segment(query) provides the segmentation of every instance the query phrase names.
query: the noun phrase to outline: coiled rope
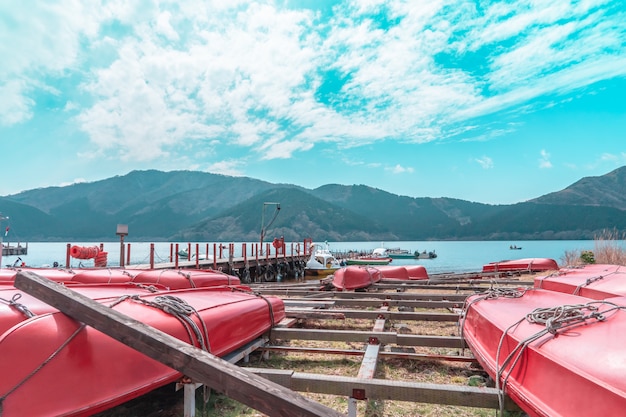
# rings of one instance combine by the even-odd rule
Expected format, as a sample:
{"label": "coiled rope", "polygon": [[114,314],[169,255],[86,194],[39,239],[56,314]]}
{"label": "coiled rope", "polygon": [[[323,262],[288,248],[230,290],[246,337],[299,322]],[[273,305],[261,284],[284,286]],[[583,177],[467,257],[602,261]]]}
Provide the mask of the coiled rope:
{"label": "coiled rope", "polygon": [[[173,316],[179,320],[185,329],[188,335],[191,344],[195,345],[194,339],[198,343],[198,347],[210,353],[211,351],[206,323],[195,308],[182,299],[178,297],[170,295],[163,295],[157,296],[152,300],[146,300],[136,295],[132,296],[126,295],[119,298],[109,306],[112,307],[126,300],[130,300],[155,308],[159,309]],[[192,319],[192,315],[197,316],[200,326]]]}
{"label": "coiled rope", "polygon": [[[625,308],[614,303],[606,301],[593,301],[585,304],[564,305],[548,308],[537,308],[507,328],[501,336],[496,353],[496,388],[498,392],[500,411],[502,416],[504,409],[504,396],[509,377],[520,360],[525,349],[533,342],[548,334],[555,336],[569,328],[591,320],[598,322],[606,320],[607,314]],[[516,347],[512,349],[503,362],[499,365],[502,346],[507,335],[510,331],[524,321],[545,326],[542,330],[520,341]],[[609,306],[604,310],[600,311],[600,306]],[[510,363],[508,372],[504,371]]]}

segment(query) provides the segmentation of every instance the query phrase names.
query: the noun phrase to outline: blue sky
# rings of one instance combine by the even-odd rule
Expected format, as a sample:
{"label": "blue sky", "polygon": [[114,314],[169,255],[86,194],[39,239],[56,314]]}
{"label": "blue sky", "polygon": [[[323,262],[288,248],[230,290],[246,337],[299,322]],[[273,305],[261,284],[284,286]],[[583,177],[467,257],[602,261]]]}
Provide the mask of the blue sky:
{"label": "blue sky", "polygon": [[0,195],[5,196],[29,189],[103,179],[137,170],[198,170],[315,188],[327,184],[364,184],[402,195],[417,197],[449,197],[491,204],[513,204],[563,189],[585,176],[600,176],[626,164],[626,12],[621,1],[320,1],[90,1],[62,0],[50,2],[8,0],[0,3],[0,143],[3,159]]}

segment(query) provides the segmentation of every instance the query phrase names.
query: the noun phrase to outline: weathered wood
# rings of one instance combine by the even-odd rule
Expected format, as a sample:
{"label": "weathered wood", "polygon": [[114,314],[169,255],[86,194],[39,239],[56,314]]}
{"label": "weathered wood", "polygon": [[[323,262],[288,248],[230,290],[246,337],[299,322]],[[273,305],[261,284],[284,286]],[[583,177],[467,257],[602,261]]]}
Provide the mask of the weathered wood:
{"label": "weathered wood", "polygon": [[355,331],[349,330],[309,329],[285,328],[273,328],[272,333],[272,339],[299,340],[336,341],[351,342],[368,342],[371,338],[375,338],[384,344],[397,344],[403,346],[419,346],[434,347],[463,348],[467,346],[461,337],[449,336],[401,335],[394,332]]}
{"label": "weathered wood", "polygon": [[[325,302],[331,307],[379,307],[384,304],[393,307],[397,307],[401,306],[406,307],[430,309],[445,308],[456,308],[463,307],[463,301],[447,301],[443,300],[439,301],[423,300],[400,300],[396,299],[392,300],[372,299],[365,299],[360,298],[356,299],[332,299]],[[302,305],[306,305],[307,300],[324,303],[324,298],[288,298],[284,300],[286,306],[290,306]]]}
{"label": "weathered wood", "polygon": [[269,415],[289,417],[294,416],[345,416],[345,415],[311,400],[204,351],[92,300],[61,285],[30,272],[18,272],[15,281],[15,287],[38,298],[77,320],[82,322],[139,351],[150,357],[231,398]]}
{"label": "weathered wood", "polygon": [[377,310],[375,311],[369,310],[343,310],[339,309],[325,310],[308,310],[287,308],[286,311],[288,317],[294,317],[297,313],[299,318],[306,318],[307,311],[311,313],[311,318],[324,318],[326,314],[328,319],[333,319],[340,315],[346,318],[363,319],[376,319],[380,317],[390,320],[426,321],[458,322],[460,315],[452,313],[440,313],[408,312],[386,311]]}
{"label": "weathered wood", "polygon": [[[291,289],[282,289],[264,288],[262,289],[254,288],[254,291],[266,295],[299,296],[307,296],[316,298],[337,299],[365,299],[388,300],[422,300],[439,301],[443,300],[463,302],[467,298],[469,294],[455,294],[427,293],[421,294],[417,293],[395,292],[336,292],[310,291],[299,289],[289,290]],[[436,289],[431,286],[429,289]]]}
{"label": "weathered wood", "polygon": [[[405,352],[385,351],[380,351],[378,356],[386,358],[418,360],[433,360],[454,362],[477,363],[475,358],[466,356],[452,355],[426,354]],[[293,346],[284,346],[267,345],[260,349],[264,351],[289,352],[325,354],[331,354],[351,356],[360,356],[364,355],[365,350],[349,349],[321,348]]]}
{"label": "weathered wood", "polygon": [[[277,370],[258,368],[245,368],[248,370],[297,391],[337,395],[351,396],[355,389],[363,390],[366,398],[370,399],[393,400],[440,404],[499,409],[498,390],[494,388],[432,384],[392,380],[372,379],[365,379],[349,377],[296,372],[287,370]],[[519,408],[510,398],[505,396],[504,409],[509,410],[519,410]]]}

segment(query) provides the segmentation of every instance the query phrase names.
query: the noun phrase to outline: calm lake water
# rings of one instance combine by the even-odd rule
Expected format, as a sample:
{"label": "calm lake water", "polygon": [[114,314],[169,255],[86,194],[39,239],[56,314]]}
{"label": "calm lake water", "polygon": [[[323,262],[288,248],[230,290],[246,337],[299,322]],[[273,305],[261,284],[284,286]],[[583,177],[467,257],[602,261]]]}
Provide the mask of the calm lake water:
{"label": "calm lake water", "polygon": [[[540,257],[553,259],[562,266],[564,254],[568,251],[594,250],[596,243],[592,240],[560,240],[548,241],[539,241],[426,241],[374,242],[328,242],[331,251],[370,251],[378,247],[406,249],[410,251],[435,251],[438,255],[436,259],[408,260],[395,259],[392,264],[423,264],[429,273],[456,272],[468,272],[479,271],[485,263],[512,259]],[[20,257],[28,266],[41,266],[52,265],[55,261],[65,267],[67,242],[28,242],[28,255]],[[108,252],[108,264],[112,266],[119,265],[120,243],[116,242],[70,242],[72,245],[89,246],[104,244],[104,250]],[[130,264],[149,263],[150,242],[130,242],[131,248]],[[155,262],[167,262],[170,252],[170,242],[155,242]],[[83,261],[71,258],[71,266],[93,266],[93,260]],[[10,265],[17,261],[18,256],[3,256],[2,266]],[[235,256],[241,256],[242,243],[235,243]],[[200,244],[200,251],[203,255],[206,250],[206,241]],[[179,243],[179,249],[187,249],[187,243]],[[511,244],[523,248],[520,250],[510,250]],[[626,247],[626,241],[617,241],[622,247]],[[248,243],[248,253],[250,257],[252,244]],[[290,253],[290,244],[287,244],[287,253]],[[213,243],[209,243],[211,255]],[[191,251],[196,249],[194,244]]]}

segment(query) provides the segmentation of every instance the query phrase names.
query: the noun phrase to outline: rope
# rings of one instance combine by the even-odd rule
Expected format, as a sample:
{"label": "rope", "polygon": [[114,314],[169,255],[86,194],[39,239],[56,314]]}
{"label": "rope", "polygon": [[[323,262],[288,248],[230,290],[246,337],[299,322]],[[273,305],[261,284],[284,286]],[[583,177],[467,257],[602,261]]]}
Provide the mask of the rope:
{"label": "rope", "polygon": [[14,308],[23,314],[28,318],[35,317],[35,314],[29,310],[27,306],[18,302],[18,300],[22,297],[22,293],[15,293],[11,299],[12,300],[7,300],[0,297],[0,301],[1,301]]}
{"label": "rope", "polygon": [[[556,336],[567,328],[584,323],[588,320],[602,321],[606,320],[607,314],[625,308],[611,302],[603,301],[593,301],[585,304],[562,305],[550,308],[537,308],[507,328],[503,333],[498,344],[496,355],[496,388],[498,392],[498,396],[501,416],[504,411],[504,396],[509,377],[520,360],[525,349],[533,342],[548,334]],[[500,355],[506,335],[525,320],[535,324],[544,325],[543,329],[519,342],[517,346],[509,353],[500,366]],[[603,304],[611,307],[602,311],[598,310]],[[505,375],[505,370],[510,363],[511,365]]]}
{"label": "rope", "polygon": [[191,288],[196,288],[196,286],[193,280],[192,279],[190,274],[186,273],[184,273],[180,270],[178,270],[177,273],[185,277],[190,283]]}
{"label": "rope", "polygon": [[[125,300],[130,300],[155,308],[159,309],[177,318],[183,325],[187,333],[191,344],[194,344],[194,336],[200,348],[210,353],[211,351],[206,324],[196,309],[181,298],[169,295],[156,296],[153,301],[143,299],[138,296],[130,296],[126,295],[119,298],[110,305],[111,308]],[[195,314],[198,318],[202,329],[190,317]]]}
{"label": "rope", "polygon": [[3,403],[6,398],[14,392],[31,378],[53,359],[57,354],[61,351],[75,338],[86,325],[81,323],[80,326],[75,330],[73,334],[68,337],[55,351],[51,353],[49,357],[45,360],[36,368],[32,371],[17,384],[7,392],[0,398],[0,417],[3,412]]}
{"label": "rope", "polygon": [[236,291],[248,294],[253,295],[264,300],[267,303],[268,307],[271,325],[269,338],[271,339],[271,331],[275,325],[275,319],[273,310],[273,306],[271,302],[268,298],[257,292],[253,292],[250,290],[246,290],[240,287],[231,287],[231,289],[234,293]]}

